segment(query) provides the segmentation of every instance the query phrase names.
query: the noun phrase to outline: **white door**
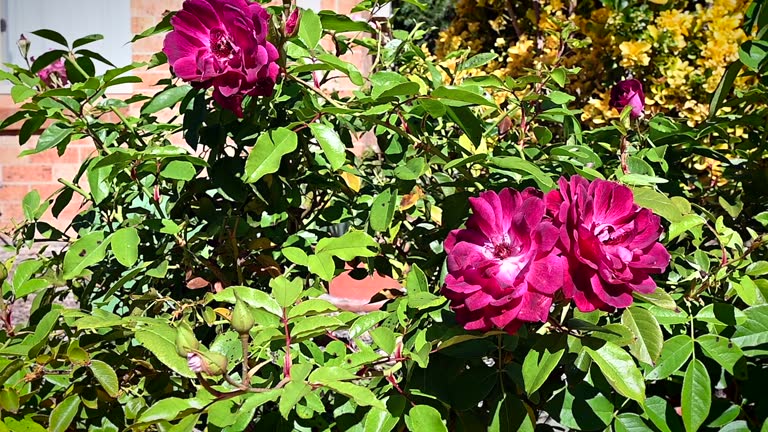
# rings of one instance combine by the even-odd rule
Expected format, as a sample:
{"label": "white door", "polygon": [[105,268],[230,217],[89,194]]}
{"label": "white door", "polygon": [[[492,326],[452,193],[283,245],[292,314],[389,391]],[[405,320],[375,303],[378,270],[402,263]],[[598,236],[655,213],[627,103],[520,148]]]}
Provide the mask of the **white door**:
{"label": "white door", "polygon": [[[30,56],[37,56],[51,49],[60,48],[56,43],[31,35],[32,31],[45,28],[60,32],[71,44],[75,39],[92,34],[100,34],[104,36],[103,40],[88,45],[83,48],[98,52],[118,67],[130,64],[132,60],[132,54],[130,42],[132,38],[130,0],[0,0],[0,13],[4,22],[3,30],[3,46],[0,53],[3,57],[2,61],[23,65],[23,60],[15,44],[22,33],[31,41]],[[96,72],[101,73],[108,67],[95,60]]]}

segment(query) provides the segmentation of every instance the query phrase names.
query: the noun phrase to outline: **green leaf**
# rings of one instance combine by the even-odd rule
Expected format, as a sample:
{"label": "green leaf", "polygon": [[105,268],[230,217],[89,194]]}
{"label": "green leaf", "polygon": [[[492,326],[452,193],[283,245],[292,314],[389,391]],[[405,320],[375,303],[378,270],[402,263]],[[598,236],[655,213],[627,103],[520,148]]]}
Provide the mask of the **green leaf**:
{"label": "green leaf", "polygon": [[248,183],[253,183],[257,181],[265,175],[276,172],[279,168],[283,156],[294,151],[297,147],[298,139],[296,133],[288,129],[280,127],[274,130],[262,133],[257,140],[247,159],[245,167],[245,181]]}
{"label": "green leaf", "polygon": [[184,86],[172,87],[164,90],[157,94],[146,104],[142,107],[141,112],[144,115],[153,114],[164,109],[169,108],[182,100],[192,89],[192,87],[188,85],[182,85]]}
{"label": "green leaf", "polygon": [[327,312],[332,312],[337,310],[336,306],[326,300],[318,299],[309,299],[303,301],[291,308],[288,314],[288,319],[307,316],[311,314],[315,314]]}
{"label": "green leaf", "polygon": [[480,105],[492,107],[496,107],[495,103],[478,94],[461,87],[451,86],[441,86],[432,91],[431,96],[441,100],[445,105],[459,107],[463,106]]}
{"label": "green leaf", "polygon": [[289,280],[284,276],[282,275],[270,280],[269,284],[272,289],[272,296],[276,299],[278,304],[283,307],[286,308],[293,305],[302,293],[303,289],[303,280],[299,278]]}
{"label": "green leaf", "polygon": [[534,425],[528,414],[528,410],[524,403],[518,398],[511,394],[505,394],[502,400],[500,400],[494,411],[493,417],[489,426],[488,432],[509,432],[513,431],[526,432],[534,432]]}
{"label": "green leaf", "polygon": [[646,377],[647,380],[656,380],[663,379],[668,377],[680,369],[685,363],[691,355],[693,351],[693,341],[689,335],[677,335],[664,342],[660,357],[656,367],[649,372]]}
{"label": "green leaf", "polygon": [[46,429],[41,426],[34,421],[30,418],[26,418],[19,420],[9,417],[4,417],[2,421],[6,424],[0,423],[0,425],[7,426],[7,430],[11,432],[46,432]]}
{"label": "green leaf", "polygon": [[683,216],[678,208],[670,198],[663,194],[649,188],[632,188],[635,202],[642,207],[648,208],[658,215],[671,222],[675,222],[681,220]]}
{"label": "green leaf", "polygon": [[357,405],[364,406],[369,406],[381,409],[387,409],[384,404],[372,391],[365,387],[356,385],[348,382],[327,382],[325,386],[354,400]]}
{"label": "green leaf", "polygon": [[735,344],[741,348],[756,346],[763,344],[768,343],[768,305],[762,305],[758,306],[754,306],[744,310],[747,320],[742,324],[737,326],[736,330],[731,339]]}
{"label": "green leaf", "polygon": [[423,292],[428,293],[430,290],[427,278],[423,271],[417,266],[419,265],[413,264],[407,276],[406,281],[406,287],[409,293],[413,294]]}
{"label": "green leaf", "polygon": [[566,70],[561,67],[552,70],[551,75],[550,75],[553,81],[557,83],[560,87],[564,87],[567,82],[567,77]]}
{"label": "green leaf", "polygon": [[111,247],[116,259],[123,265],[127,267],[132,267],[138,261],[138,247],[140,239],[139,238],[138,231],[132,227],[126,227],[117,231],[112,235],[110,243]]}
{"label": "green leaf", "polygon": [[314,136],[320,145],[333,170],[338,170],[346,161],[346,148],[336,131],[330,125],[323,123],[311,123],[309,126]]}
{"label": "green leaf", "polygon": [[709,114],[708,116],[710,119],[714,117],[733,87],[733,83],[741,70],[743,65],[740,61],[736,61],[727,68],[720,81],[717,88],[713,94],[710,101]]}
{"label": "green leaf", "polygon": [[273,389],[268,391],[252,394],[245,396],[245,400],[238,410],[234,421],[228,430],[233,432],[246,430],[251,423],[257,408],[266,403],[276,401],[282,395],[283,389]]}
{"label": "green leaf", "polygon": [[39,29],[41,30],[32,31],[31,33],[42,38],[55,42],[65,47],[68,47],[68,43],[65,37],[59,33],[55,31],[47,29]]}
{"label": "green leaf", "polygon": [[355,338],[359,336],[379,322],[389,317],[390,313],[383,311],[374,311],[361,316],[354,321],[349,330],[349,334],[350,338]]}
{"label": "green leaf", "polygon": [[306,382],[290,381],[284,388],[278,404],[280,413],[286,420],[290,413],[299,402],[302,399],[311,392],[311,388]]}
{"label": "green leaf", "polygon": [[618,421],[614,423],[614,428],[615,432],[653,432],[653,430],[647,426],[643,420],[638,414],[632,413],[619,414],[616,418]]}
{"label": "green leaf", "polygon": [[37,94],[36,90],[25,85],[20,84],[12,86],[10,93],[13,101],[16,104],[23,102]]}
{"label": "green leaf", "polygon": [[330,316],[319,315],[315,316],[307,317],[297,322],[291,331],[292,336],[297,339],[307,336],[314,333],[324,333],[328,330],[334,330],[345,324],[336,317]]}
{"label": "green leaf", "polygon": [[231,304],[235,304],[237,299],[239,298],[251,307],[262,309],[278,317],[282,317],[282,308],[276,300],[265,292],[253,288],[242,286],[233,286],[227,288],[213,296],[214,300]]}
{"label": "green leaf", "polygon": [[494,53],[480,53],[472,57],[461,63],[459,67],[456,71],[457,73],[461,71],[471,69],[478,68],[487,64],[494,60],[498,55]]}
{"label": "green leaf", "polygon": [[106,254],[106,249],[109,243],[109,237],[104,238],[104,232],[100,231],[87,234],[76,241],[67,251],[65,255],[63,264],[64,278],[68,280],[80,276],[87,267],[101,262],[104,258]]}
{"label": "green leaf", "polygon": [[715,324],[735,326],[743,324],[747,321],[747,317],[744,312],[730,304],[724,303],[711,303],[702,308],[696,315],[696,320],[702,321]]}
{"label": "green leaf", "polygon": [[386,400],[387,409],[381,409],[373,407],[367,413],[363,421],[363,432],[390,432],[397,426],[404,411],[406,402],[402,396],[389,396]]}
{"label": "green leaf", "polygon": [[107,393],[112,397],[117,397],[120,389],[117,376],[114,370],[105,362],[98,360],[92,360],[89,366],[95,377]]}
{"label": "green leaf", "polygon": [[287,259],[296,264],[300,265],[307,266],[308,256],[303,250],[296,247],[286,247],[281,250],[283,254]]}
{"label": "green leaf", "polygon": [[610,342],[607,342],[596,350],[586,347],[583,348],[598,366],[603,374],[614,389],[620,394],[636,401],[642,405],[645,399],[645,385],[641,374],[632,358],[628,353],[618,346]]}
{"label": "green leaf", "polygon": [[645,413],[654,425],[663,432],[669,432],[682,430],[682,424],[680,420],[680,416],[676,413],[674,409],[664,398],[658,396],[654,396],[647,399],[644,406]]}
{"label": "green leaf", "polygon": [[349,231],[341,237],[327,238],[323,238],[317,243],[316,254],[329,254],[345,261],[350,261],[358,257],[371,257],[376,256],[379,248],[379,244],[363,231]]}
{"label": "green leaf", "polygon": [[72,137],[73,129],[63,122],[56,122],[45,129],[38,139],[35,149],[22,151],[20,155],[24,156],[41,152],[63,144],[69,143]]}
{"label": "green leaf", "polygon": [[309,376],[308,381],[314,384],[326,384],[331,382],[353,380],[360,378],[354,371],[336,366],[332,366],[330,367],[321,367],[314,370]]}
{"label": "green leaf", "polygon": [[371,205],[371,210],[369,219],[371,228],[378,232],[384,232],[388,230],[391,224],[393,219],[398,197],[397,193],[393,194],[391,189],[388,189],[378,195]]}
{"label": "green leaf", "polygon": [[689,214],[682,216],[680,220],[671,223],[669,229],[667,233],[667,238],[671,240],[676,238],[684,233],[704,224],[705,220],[701,216],[694,214]]}
{"label": "green leaf", "polygon": [[702,348],[705,354],[716,361],[726,370],[733,375],[735,371],[733,369],[735,365],[744,355],[740,347],[736,345],[728,339],[719,335],[709,334],[699,336],[696,340]]}
{"label": "green leaf", "polygon": [[108,179],[110,172],[110,167],[96,167],[101,158],[96,157],[92,160],[87,169],[87,177],[91,195],[95,203],[99,204],[110,195],[110,187]]}
{"label": "green leaf", "polygon": [[525,392],[530,396],[544,384],[552,372],[557,366],[565,351],[566,339],[561,335],[541,337],[526,355],[522,367],[523,380],[525,385]]}
{"label": "green leaf", "polygon": [[178,180],[189,181],[197,175],[197,171],[192,163],[185,161],[176,160],[172,161],[161,171],[160,175],[165,178]]}
{"label": "green leaf", "polygon": [[203,408],[206,404],[196,399],[183,399],[176,397],[170,397],[156,402],[146,410],[142,412],[138,419],[137,423],[151,423],[161,421],[168,421],[173,420],[182,412],[188,409],[193,408],[198,409]]}
{"label": "green leaf", "polygon": [[440,413],[434,408],[428,405],[416,405],[411,408],[405,418],[405,423],[410,431],[448,432],[447,428],[443,422]]}
{"label": "green leaf", "polygon": [[54,432],[64,432],[68,430],[80,407],[80,397],[77,395],[71,395],[62,401],[51,413],[49,421],[49,431]]}
{"label": "green leaf", "polygon": [[73,42],[72,47],[74,49],[84,45],[92,43],[104,39],[104,36],[97,34],[90,34],[77,39]]}
{"label": "green leaf", "polygon": [[142,328],[136,331],[135,336],[137,341],[152,353],[161,362],[183,377],[191,378],[196,375],[189,369],[186,359],[179,356],[176,351],[175,338],[176,340],[176,329],[166,324],[154,323]]}
{"label": "green leaf", "polygon": [[490,162],[500,168],[529,174],[542,190],[546,192],[554,188],[556,183],[547,175],[537,166],[530,162],[524,160],[518,157],[492,157]]}
{"label": "green leaf", "polygon": [[20,407],[20,399],[19,394],[17,390],[13,388],[6,388],[8,387],[0,389],[0,408],[5,411],[15,414],[17,413]]}
{"label": "green leaf", "polygon": [[662,351],[663,337],[659,324],[654,316],[644,308],[634,306],[625,310],[622,315],[622,323],[630,329],[635,336],[635,340],[629,344],[630,352],[639,360],[648,364],[653,365],[659,357]]}
{"label": "green leaf", "polygon": [[632,293],[634,297],[661,308],[677,312],[679,309],[674,299],[660,287],[657,287],[653,293],[649,294],[643,294],[636,291]]}
{"label": "green leaf", "polygon": [[318,44],[322,36],[323,26],[319,17],[312,9],[304,9],[301,13],[298,33],[298,37],[305,45],[308,49],[314,49]]}
{"label": "green leaf", "polygon": [[394,171],[394,175],[398,178],[402,180],[416,180],[423,174],[427,167],[425,160],[422,158],[414,158],[409,160],[404,164],[400,164],[396,167]]}
{"label": "green leaf", "polygon": [[702,425],[709,413],[711,402],[711,385],[709,376],[705,367],[698,359],[694,359],[689,365],[684,375],[681,399],[682,418],[687,432],[695,432]]}
{"label": "green leaf", "polygon": [[26,219],[31,221],[36,219],[35,215],[40,205],[40,196],[38,190],[32,190],[23,197],[22,204],[22,208]]}
{"label": "green leaf", "polygon": [[326,281],[331,281],[335,273],[335,264],[331,254],[325,253],[310,255],[307,260],[307,266],[310,272],[317,275],[322,279]]}

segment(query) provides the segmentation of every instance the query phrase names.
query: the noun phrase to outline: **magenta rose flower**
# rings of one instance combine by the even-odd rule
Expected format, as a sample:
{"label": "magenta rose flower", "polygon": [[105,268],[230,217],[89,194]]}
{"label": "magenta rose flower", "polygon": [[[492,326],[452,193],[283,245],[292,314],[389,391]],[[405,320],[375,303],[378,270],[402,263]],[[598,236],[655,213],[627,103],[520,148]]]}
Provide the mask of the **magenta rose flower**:
{"label": "magenta rose flower", "polygon": [[609,104],[610,107],[615,108],[621,113],[626,106],[631,106],[631,110],[630,117],[634,119],[643,116],[645,104],[645,100],[642,83],[636,79],[629,79],[617,83],[611,90],[611,94]]}
{"label": "magenta rose flower", "polygon": [[555,247],[558,237],[558,230],[545,215],[545,204],[538,191],[527,189],[522,192],[504,188],[500,193],[485,191],[477,198],[469,198],[473,212],[466,224],[466,228],[452,231],[446,240],[448,275],[442,292],[451,301],[450,305],[456,314],[456,320],[468,330],[487,330],[498,328],[513,333],[526,322],[546,321],[556,291],[562,287],[564,261]]}
{"label": "magenta rose flower", "polygon": [[62,87],[68,84],[68,79],[66,70],[64,60],[60,58],[42,69],[38,73],[38,75],[47,86],[51,88],[57,88]]}
{"label": "magenta rose flower", "polygon": [[639,207],[634,201],[633,193],[629,188],[614,182],[597,179],[591,182],[579,176],[572,176],[569,181],[562,177],[559,182],[560,189],[549,192],[545,197],[546,204],[555,224],[560,228],[561,247],[568,257],[563,293],[566,298],[572,298],[581,312],[589,312],[597,309],[609,311],[630,306],[633,300],[632,293],[636,291],[647,294],[652,293],[657,287],[650,275],[664,272],[670,261],[670,255],[662,244],[658,242],[662,229],[659,218],[648,209]]}
{"label": "magenta rose flower", "polygon": [[166,36],[163,49],[175,74],[182,79],[202,88],[213,87],[213,97],[223,107],[242,117],[242,101],[244,96],[271,96],[279,71],[277,50],[267,39],[270,15],[259,3],[250,3],[245,0],[186,0],[181,10],[171,20],[173,30]]}
{"label": "magenta rose flower", "polygon": [[285,24],[285,35],[289,37],[294,36],[298,29],[299,21],[300,16],[298,7],[290,13],[290,14]]}

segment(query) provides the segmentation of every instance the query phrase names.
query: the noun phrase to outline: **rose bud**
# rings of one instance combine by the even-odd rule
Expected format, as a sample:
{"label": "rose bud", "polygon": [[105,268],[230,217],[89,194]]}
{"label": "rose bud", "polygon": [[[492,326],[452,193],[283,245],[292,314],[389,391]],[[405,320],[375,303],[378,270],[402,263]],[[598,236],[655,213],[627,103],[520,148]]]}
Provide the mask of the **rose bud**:
{"label": "rose bud", "polygon": [[175,341],[177,354],[183,357],[187,357],[191,351],[196,351],[199,347],[199,343],[187,321],[182,321],[177,328],[176,340]]}
{"label": "rose bud", "polygon": [[237,298],[232,315],[231,322],[231,327],[241,335],[247,335],[255,323],[253,315],[249,307],[241,299]]}
{"label": "rose bud", "polygon": [[287,20],[285,24],[285,37],[291,37],[295,35],[298,28],[300,17],[300,12],[298,8],[297,8],[292,11]]}
{"label": "rose bud", "polygon": [[621,113],[626,106],[631,106],[631,118],[635,119],[643,116],[644,112],[644,100],[645,100],[642,83],[635,79],[629,79],[617,83],[611,90],[611,94],[609,104],[610,107],[615,108]]}
{"label": "rose bud", "polygon": [[28,54],[31,43],[22,33],[20,37],[17,42],[17,46],[21,55],[25,60],[28,56]]}
{"label": "rose bud", "polygon": [[188,365],[191,370],[196,373],[204,373],[210,376],[218,376],[223,375],[228,370],[227,357],[219,353],[210,351],[206,353],[198,351],[193,351],[187,354]]}

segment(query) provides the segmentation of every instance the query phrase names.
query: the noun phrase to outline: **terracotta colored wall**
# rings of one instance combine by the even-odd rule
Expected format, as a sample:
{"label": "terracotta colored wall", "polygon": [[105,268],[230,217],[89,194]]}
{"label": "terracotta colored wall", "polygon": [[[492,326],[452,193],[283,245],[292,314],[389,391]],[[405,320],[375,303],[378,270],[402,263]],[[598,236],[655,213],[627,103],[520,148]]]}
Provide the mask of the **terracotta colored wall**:
{"label": "terracotta colored wall", "polygon": [[[37,189],[43,199],[62,186],[58,181],[60,177],[71,181],[81,164],[93,151],[93,144],[88,140],[81,140],[70,144],[65,154],[59,158],[54,150],[21,158],[17,157],[18,153],[25,148],[33,148],[36,144],[37,136],[33,136],[25,146],[20,147],[14,130],[0,131],[0,233],[12,226],[12,222],[23,220],[21,201],[26,194],[33,189]],[[184,0],[131,0],[132,18],[132,32],[138,33],[158,22],[165,11],[179,9]],[[156,90],[153,86],[158,80],[168,77],[168,68],[164,67],[141,71],[136,74],[143,79],[143,83],[134,84],[133,91],[137,93],[150,93]],[[157,36],[139,41],[132,46],[133,51],[132,56],[134,61],[145,61],[162,48],[162,36]],[[44,219],[61,228],[66,227],[71,219],[78,211],[81,203],[76,194],[73,200],[57,221],[52,219],[50,209]],[[321,0],[321,8],[348,13],[358,1],[352,0]],[[362,51],[345,56],[344,59],[359,65],[363,75],[367,73],[370,62],[366,52]],[[0,118],[4,118],[13,113],[16,109],[8,94],[1,94],[0,99]],[[351,90],[351,84],[336,80],[332,87],[341,91]],[[22,123],[17,123],[14,128],[20,127]]]}

